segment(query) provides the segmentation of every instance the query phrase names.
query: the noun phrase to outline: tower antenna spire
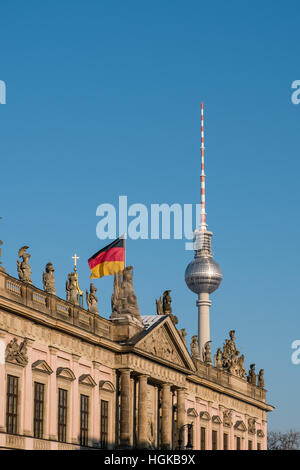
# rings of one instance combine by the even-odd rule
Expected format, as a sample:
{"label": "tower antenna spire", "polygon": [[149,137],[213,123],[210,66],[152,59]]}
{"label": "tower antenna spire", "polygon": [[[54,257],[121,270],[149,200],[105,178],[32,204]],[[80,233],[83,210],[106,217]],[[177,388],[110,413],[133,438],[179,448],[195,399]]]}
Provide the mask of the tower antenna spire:
{"label": "tower antenna spire", "polygon": [[204,160],[204,127],[203,106],[203,102],[201,102],[201,156],[201,174],[200,178],[201,184],[201,209],[200,230],[203,232],[207,230],[206,218],[205,203],[205,181]]}

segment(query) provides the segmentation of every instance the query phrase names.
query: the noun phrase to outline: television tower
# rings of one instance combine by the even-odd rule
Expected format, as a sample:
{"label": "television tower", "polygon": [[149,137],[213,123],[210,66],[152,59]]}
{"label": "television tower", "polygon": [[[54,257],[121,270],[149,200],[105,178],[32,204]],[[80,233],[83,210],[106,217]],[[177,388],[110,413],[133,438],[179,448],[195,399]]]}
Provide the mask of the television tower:
{"label": "television tower", "polygon": [[198,294],[198,299],[196,303],[198,310],[198,333],[199,353],[201,360],[203,360],[204,346],[210,339],[210,309],[211,303],[209,295],[218,288],[222,280],[222,272],[220,267],[213,259],[211,247],[211,242],[212,232],[207,231],[205,203],[205,183],[204,160],[204,131],[203,108],[203,103],[201,103],[201,172],[200,180],[201,182],[201,215],[199,228],[194,231],[194,248],[195,252],[194,259],[188,265],[185,272],[185,280],[187,285],[194,293]]}

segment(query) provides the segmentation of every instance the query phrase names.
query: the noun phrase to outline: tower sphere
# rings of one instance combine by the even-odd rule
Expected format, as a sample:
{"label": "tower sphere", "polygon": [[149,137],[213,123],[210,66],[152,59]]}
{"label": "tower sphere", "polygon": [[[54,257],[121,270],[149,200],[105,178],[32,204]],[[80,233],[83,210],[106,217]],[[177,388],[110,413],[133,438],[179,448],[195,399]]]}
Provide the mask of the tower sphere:
{"label": "tower sphere", "polygon": [[209,294],[215,291],[219,286],[222,280],[222,272],[220,266],[215,262],[211,256],[200,256],[196,254],[194,258],[188,265],[185,272],[185,280],[187,285],[190,290],[197,294],[203,293],[207,293]]}

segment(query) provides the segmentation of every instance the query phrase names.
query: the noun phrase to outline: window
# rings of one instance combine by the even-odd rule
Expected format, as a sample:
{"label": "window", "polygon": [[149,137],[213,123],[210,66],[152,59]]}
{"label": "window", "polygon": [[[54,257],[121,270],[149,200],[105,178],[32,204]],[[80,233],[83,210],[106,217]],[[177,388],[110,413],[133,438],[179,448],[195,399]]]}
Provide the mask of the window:
{"label": "window", "polygon": [[6,419],[7,433],[14,434],[18,433],[17,432],[18,408],[18,377],[7,375],[7,398],[6,415]]}
{"label": "window", "polygon": [[241,439],[240,437],[236,437],[236,450],[241,450]]}
{"label": "window", "polygon": [[205,450],[206,448],[206,431],[205,427],[201,427],[201,447],[200,445],[201,450]]}
{"label": "window", "polygon": [[100,446],[103,450],[107,448],[108,436],[108,401],[102,400],[101,401],[101,418],[100,439]]}
{"label": "window", "polygon": [[37,438],[42,438],[43,436],[43,430],[44,410],[44,384],[38,383],[39,382],[34,382],[34,437]]}
{"label": "window", "polygon": [[228,450],[228,435],[229,434],[225,433],[223,435],[223,450]]}
{"label": "window", "polygon": [[218,449],[217,440],[218,436],[218,432],[215,430],[213,430],[212,433],[212,450],[216,450]]}
{"label": "window", "polygon": [[62,442],[66,442],[67,426],[67,397],[68,393],[67,390],[66,390],[59,388],[58,393],[58,441]]}
{"label": "window", "polygon": [[252,450],[252,442],[250,439],[248,442],[248,450]]}
{"label": "window", "polygon": [[257,443],[257,450],[261,450],[261,443]]}
{"label": "window", "polygon": [[89,407],[89,397],[81,394],[80,397],[80,445],[84,446],[88,446],[88,429]]}

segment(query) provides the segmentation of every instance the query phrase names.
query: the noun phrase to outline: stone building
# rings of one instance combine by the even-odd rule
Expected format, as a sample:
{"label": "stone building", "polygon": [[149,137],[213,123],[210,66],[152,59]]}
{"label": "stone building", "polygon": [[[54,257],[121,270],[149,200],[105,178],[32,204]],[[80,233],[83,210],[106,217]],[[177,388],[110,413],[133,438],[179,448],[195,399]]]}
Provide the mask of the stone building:
{"label": "stone building", "polygon": [[11,277],[1,266],[0,275],[0,448],[34,449],[135,448],[176,449],[180,448],[207,449],[265,449],[267,429],[266,414],[273,407],[267,404],[262,371],[256,376],[254,363],[246,377],[244,366],[244,356],[239,356],[235,343],[235,332],[231,331],[230,336],[216,353],[212,365],[210,349],[206,348],[204,357],[200,357],[197,336],[193,337],[190,353],[186,346],[185,331],[176,329],[177,318],[172,313],[170,291],[166,291],[156,304],[157,312],[152,315],[141,315],[133,288],[132,267],[127,267],[124,272],[115,275],[114,290],[112,297],[112,312],[109,319],[99,316],[95,285],[86,296],[88,309],[83,308],[83,293],[79,288],[76,268],[69,276],[66,284],[67,300],[56,297],[54,269],[51,263],[47,264],[43,277],[44,290],[32,285],[28,247],[23,247],[18,253],[23,262],[18,262],[19,278]]}

